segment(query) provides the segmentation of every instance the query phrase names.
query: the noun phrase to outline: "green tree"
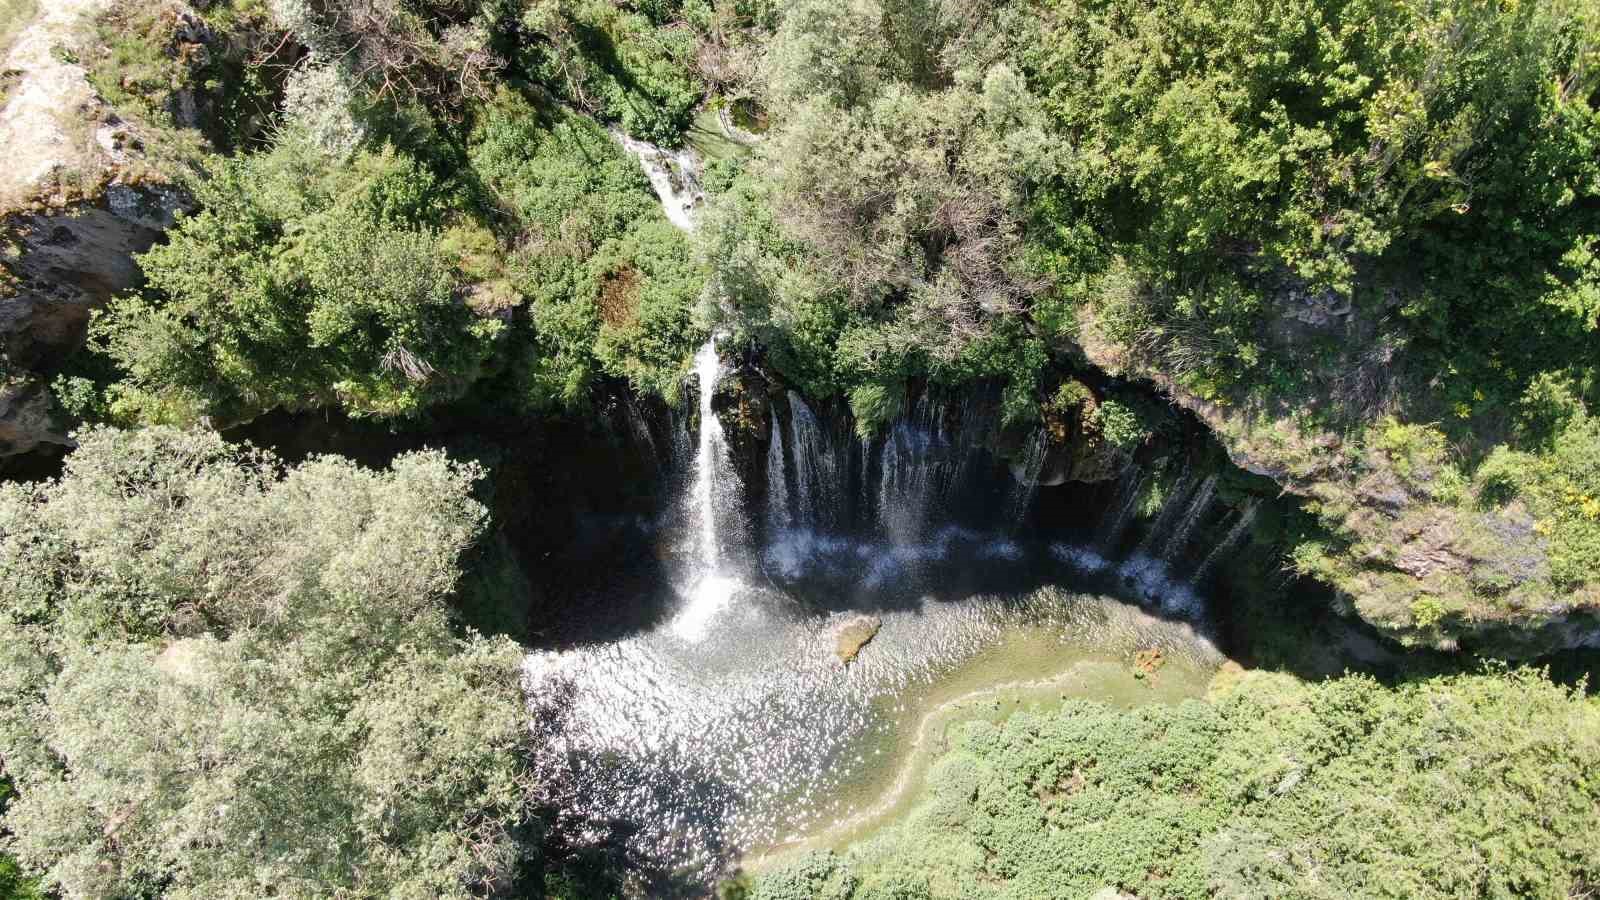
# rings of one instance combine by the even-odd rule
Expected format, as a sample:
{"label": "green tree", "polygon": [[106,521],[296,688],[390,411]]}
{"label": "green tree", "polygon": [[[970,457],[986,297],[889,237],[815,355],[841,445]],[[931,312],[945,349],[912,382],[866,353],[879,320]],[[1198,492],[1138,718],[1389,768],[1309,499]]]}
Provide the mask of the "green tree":
{"label": "green tree", "polygon": [[509,276],[527,302],[528,329],[511,341],[508,394],[524,409],[572,408],[583,404],[590,386],[601,377],[626,378],[634,388],[676,400],[678,379],[704,330],[690,320],[705,277],[691,259],[685,237],[668,223],[639,165],[595,122],[560,110],[540,109],[505,90],[481,116],[470,138],[469,155],[477,175],[513,217],[520,234],[507,262]]}
{"label": "green tree", "polygon": [[481,532],[486,512],[470,495],[478,470],[430,452],[399,457],[384,473],[325,456],[285,471],[271,456],[200,433],[157,427],[133,433],[100,428],[83,433],[58,483],[0,487],[0,695],[0,752],[20,794],[5,815],[17,858],[67,897],[160,893],[169,896],[467,896],[507,888],[525,851],[532,753],[519,680],[520,651],[512,642],[457,635],[445,602],[458,577],[458,558]]}
{"label": "green tree", "polygon": [[436,227],[451,202],[448,188],[413,160],[392,150],[359,153],[348,161],[291,138],[268,154],[218,161],[216,172],[195,187],[200,212],[184,218],[163,243],[139,258],[149,287],[112,305],[92,333],[126,375],[109,393],[109,410],[114,420],[186,423],[206,416],[217,422],[238,421],[273,408],[339,404],[355,415],[412,416],[433,402],[459,396],[478,376],[504,327],[499,320],[480,318],[456,298],[460,278],[439,252]]}
{"label": "green tree", "polygon": [[[777,121],[749,175],[726,184],[706,220],[703,252],[713,261],[715,295],[736,328],[772,348],[779,368],[799,383],[881,397],[919,376],[954,384],[989,377],[1010,383],[1005,412],[1010,419],[1036,416],[1034,392],[1044,355],[1023,324],[1034,299],[1047,285],[1027,264],[1023,239],[1026,187],[1060,165],[1038,98],[1003,53],[1009,29],[1019,26],[1020,7],[857,2],[840,11],[826,4],[802,3],[789,8],[767,52],[765,94]],[[759,190],[746,186],[751,177],[766,182]]]}

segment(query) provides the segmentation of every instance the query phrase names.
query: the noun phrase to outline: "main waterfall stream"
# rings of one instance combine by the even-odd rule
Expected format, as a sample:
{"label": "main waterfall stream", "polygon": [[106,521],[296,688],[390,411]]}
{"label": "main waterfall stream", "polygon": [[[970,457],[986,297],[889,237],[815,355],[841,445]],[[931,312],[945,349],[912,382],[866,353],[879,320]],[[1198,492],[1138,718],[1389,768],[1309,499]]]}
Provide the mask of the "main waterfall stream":
{"label": "main waterfall stream", "polygon": [[[533,719],[545,749],[545,772],[578,839],[623,855],[638,878],[628,889],[636,896],[703,895],[729,870],[799,847],[837,845],[892,819],[913,797],[921,770],[955,721],[1085,697],[1121,704],[1169,702],[1200,693],[1221,657],[1209,639],[1203,575],[1216,551],[1182,554],[1213,502],[1214,482],[1195,481],[1172,493],[1134,555],[1114,561],[1143,482],[1130,471],[1094,534],[1050,535],[1018,527],[1037,491],[1038,461],[1025,458],[1016,477],[982,449],[981,434],[994,426],[992,407],[980,394],[958,400],[924,397],[877,439],[863,440],[792,393],[763,426],[765,467],[736,467],[712,398],[726,370],[714,337],[694,356],[696,407],[662,443],[634,418],[627,427],[648,447],[666,446],[663,470],[681,486],[677,500],[638,528],[657,551],[637,559],[607,559],[584,595],[562,605],[559,646],[530,653],[524,666]],[[840,628],[865,613],[882,624],[849,664],[835,653]],[[636,611],[621,634],[585,625],[621,609]],[[1137,650],[1159,651],[1162,667],[1151,675],[1130,664]],[[762,508],[751,510],[741,475],[764,478]],[[673,180],[651,174],[669,209],[693,208],[673,193]],[[1185,578],[1174,574],[1181,557],[1209,560]],[[1226,540],[1235,542],[1249,520],[1239,516]],[[660,159],[632,146],[648,169]]]}

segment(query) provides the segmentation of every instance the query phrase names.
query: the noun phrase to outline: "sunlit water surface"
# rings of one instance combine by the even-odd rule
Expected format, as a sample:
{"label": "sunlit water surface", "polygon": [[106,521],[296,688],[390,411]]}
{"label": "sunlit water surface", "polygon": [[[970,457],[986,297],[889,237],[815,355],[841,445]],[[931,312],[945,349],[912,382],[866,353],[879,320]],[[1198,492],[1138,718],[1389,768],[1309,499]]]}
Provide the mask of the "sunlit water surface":
{"label": "sunlit water surface", "polygon": [[[1202,605],[1190,590],[1167,579],[1153,561],[1114,566],[1085,549],[949,529],[910,547],[802,534],[787,534],[742,575],[712,574],[653,599],[601,597],[595,603],[663,602],[656,624],[628,636],[529,655],[525,665],[531,696],[545,699],[535,713],[550,752],[551,777],[568,784],[573,812],[594,823],[593,840],[621,841],[631,862],[693,893],[742,860],[749,863],[790,847],[838,843],[898,812],[908,802],[926,754],[941,745],[946,724],[965,715],[1001,715],[1018,705],[1081,696],[1123,704],[1174,700],[1199,693],[1220,657],[1207,638]],[[881,631],[848,666],[834,652],[838,626],[863,610],[882,619]],[[1138,677],[1129,662],[1135,650],[1159,648],[1167,661],[1155,678]]]}

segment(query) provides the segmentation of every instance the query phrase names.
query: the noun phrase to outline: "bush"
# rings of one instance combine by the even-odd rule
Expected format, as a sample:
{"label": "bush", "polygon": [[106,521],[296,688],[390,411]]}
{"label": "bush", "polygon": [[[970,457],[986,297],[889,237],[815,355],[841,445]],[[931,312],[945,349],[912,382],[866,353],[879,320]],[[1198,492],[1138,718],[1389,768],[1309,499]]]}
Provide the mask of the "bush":
{"label": "bush", "polygon": [[705,333],[691,319],[706,276],[691,258],[686,238],[668,223],[638,163],[594,122],[559,111],[543,112],[504,91],[475,126],[469,151],[474,169],[516,219],[522,237],[507,266],[508,278],[528,301],[532,333],[515,337],[511,376],[518,405],[525,409],[571,408],[584,402],[589,385],[602,376],[627,379],[633,387],[676,401],[678,377]]}
{"label": "bush", "polygon": [[136,432],[95,429],[82,433],[60,481],[0,487],[0,749],[20,794],[4,815],[18,858],[64,896],[243,896],[293,889],[315,895],[469,897],[509,889],[524,856],[532,751],[519,677],[521,653],[510,641],[455,637],[445,602],[458,581],[460,556],[482,532],[486,512],[470,495],[480,471],[429,452],[399,457],[382,473],[324,456],[286,470],[274,458],[208,434],[155,427]]}
{"label": "bush", "polygon": [[932,768],[922,802],[908,817],[838,855],[814,853],[758,880],[754,897],[1087,897],[1108,886],[1142,897],[1351,896],[1567,896],[1600,876],[1587,836],[1600,826],[1600,789],[1588,773],[1600,760],[1600,709],[1580,693],[1557,687],[1536,670],[1488,671],[1388,688],[1360,675],[1310,685],[1282,676],[1253,674],[1215,701],[1122,710],[1087,701],[1068,702],[1058,714],[1016,714],[997,726],[984,721],[965,726],[953,750]]}
{"label": "bush", "polygon": [[219,161],[211,177],[194,186],[201,211],[183,218],[163,243],[139,258],[149,286],[114,303],[91,331],[95,339],[127,374],[110,389],[112,415],[123,421],[239,421],[279,406],[340,405],[353,414],[386,417],[414,415],[430,404],[461,395],[488,358],[503,327],[498,321],[477,319],[455,297],[460,279],[439,252],[436,227],[454,201],[448,187],[416,162],[389,149],[361,153],[347,162],[291,139],[269,154]]}
{"label": "bush", "polygon": [[575,106],[604,120],[617,122],[630,136],[669,146],[679,145],[703,91],[692,70],[698,43],[691,29],[670,27],[679,15],[678,3],[664,0],[638,13],[604,0],[536,0],[523,13],[522,26],[533,39],[521,46],[517,64],[532,78],[549,86]]}
{"label": "bush", "polygon": [[142,153],[160,163],[197,161],[204,148],[228,153],[264,145],[283,91],[284,73],[293,66],[300,48],[284,41],[260,3],[249,0],[222,0],[206,5],[203,16],[178,5],[116,0],[101,10],[84,42],[82,57],[88,79],[98,94],[121,115],[141,124]]}
{"label": "bush", "polygon": [[1094,413],[1094,423],[1099,430],[1101,437],[1118,450],[1129,451],[1144,443],[1152,433],[1135,410],[1115,400],[1107,399],[1099,404]]}
{"label": "bush", "polygon": [[905,385],[896,384],[865,383],[854,387],[849,392],[849,402],[858,435],[865,439],[881,433],[902,411],[904,404]]}
{"label": "bush", "polygon": [[1600,569],[1600,419],[1581,414],[1574,416],[1556,436],[1550,453],[1538,455],[1516,452],[1501,447],[1482,466],[1476,476],[1481,496],[1488,502],[1503,503],[1514,497],[1526,502],[1536,519],[1534,529],[1548,541],[1551,574],[1558,585],[1569,588],[1591,581]]}

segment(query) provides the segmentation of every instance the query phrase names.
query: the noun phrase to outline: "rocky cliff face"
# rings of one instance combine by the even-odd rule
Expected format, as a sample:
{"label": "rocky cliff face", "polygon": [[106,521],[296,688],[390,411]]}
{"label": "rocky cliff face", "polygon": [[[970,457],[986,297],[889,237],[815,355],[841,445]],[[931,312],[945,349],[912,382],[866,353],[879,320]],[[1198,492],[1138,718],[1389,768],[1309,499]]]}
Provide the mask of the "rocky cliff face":
{"label": "rocky cliff face", "polygon": [[[1082,323],[1079,348],[1088,361],[1112,374],[1146,380],[1194,415],[1214,433],[1236,466],[1274,480],[1287,492],[1301,497],[1329,528],[1329,541],[1296,558],[1302,570],[1338,589],[1342,612],[1357,615],[1402,644],[1448,650],[1463,648],[1505,657],[1530,657],[1570,648],[1600,647],[1600,578],[1571,591],[1551,585],[1547,544],[1530,515],[1516,503],[1501,508],[1464,502],[1470,491],[1447,466],[1448,449],[1423,445],[1399,451],[1385,445],[1385,431],[1407,438],[1421,431],[1372,411],[1366,430],[1339,431],[1307,423],[1294,403],[1238,403],[1203,398],[1174,380],[1157,364],[1102,337],[1091,316]],[[1321,380],[1333,390],[1351,380],[1380,381],[1361,370],[1377,351],[1392,357],[1396,349],[1360,322],[1346,322],[1350,309],[1325,310],[1299,296],[1290,296],[1280,317],[1280,332],[1347,327],[1351,353]],[[1326,395],[1298,399],[1307,407],[1331,402]],[[1367,387],[1368,394],[1382,394],[1382,387]]]}
{"label": "rocky cliff face", "polygon": [[156,241],[183,203],[181,194],[152,173],[142,159],[140,135],[101,100],[69,51],[88,18],[99,13],[109,0],[50,0],[7,52],[3,68],[10,74],[0,116],[0,197],[0,381],[0,458],[69,442],[52,413],[46,381],[82,342],[90,312],[137,282],[140,273],[132,257]]}

